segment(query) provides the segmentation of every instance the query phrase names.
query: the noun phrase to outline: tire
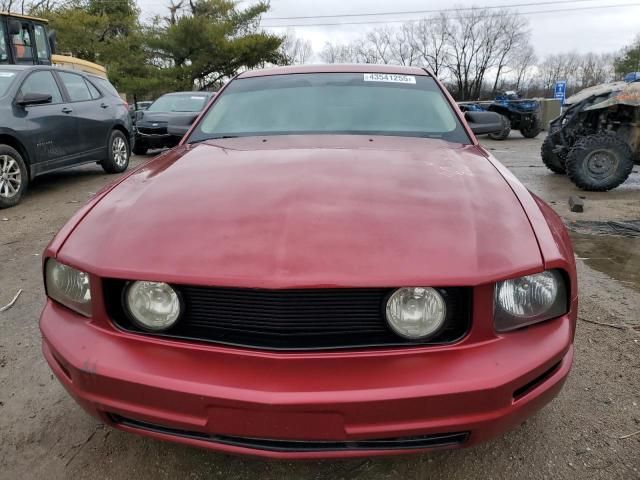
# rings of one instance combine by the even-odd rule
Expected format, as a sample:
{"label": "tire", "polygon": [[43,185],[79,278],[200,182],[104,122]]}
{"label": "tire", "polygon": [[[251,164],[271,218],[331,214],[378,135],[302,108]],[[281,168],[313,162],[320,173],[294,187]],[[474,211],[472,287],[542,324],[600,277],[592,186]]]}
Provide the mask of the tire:
{"label": "tire", "polygon": [[0,209],[12,207],[19,203],[27,188],[29,180],[28,170],[24,160],[18,151],[8,145],[0,144]]}
{"label": "tire", "polygon": [[502,124],[503,128],[500,132],[492,133],[488,134],[489,138],[500,141],[504,140],[508,138],[511,130],[511,124],[509,118],[501,114],[502,120]]}
{"label": "tire", "polygon": [[608,191],[618,186],[628,178],[632,171],[634,165],[633,158],[633,153],[630,147],[624,140],[613,133],[607,132],[602,132],[596,134],[583,137],[576,142],[567,157],[566,166],[568,176],[577,187],[589,191]]}
{"label": "tire", "polygon": [[130,155],[130,150],[129,143],[125,135],[120,130],[113,130],[110,136],[108,146],[108,157],[100,163],[104,171],[111,174],[124,172],[128,168]]}
{"label": "tire", "polygon": [[148,148],[140,141],[136,141],[136,142],[133,149],[133,153],[137,155],[146,155]]}
{"label": "tire", "polygon": [[541,148],[541,154],[542,160],[545,166],[550,170],[555,173],[560,174],[566,174],[566,169],[565,162],[553,151],[555,147],[554,143],[551,135],[548,135],[543,142]]}
{"label": "tire", "polygon": [[521,133],[523,137],[530,139],[536,138],[540,134],[541,130],[541,125],[540,121],[536,118],[533,124],[529,125],[526,127],[520,129],[520,133]]}

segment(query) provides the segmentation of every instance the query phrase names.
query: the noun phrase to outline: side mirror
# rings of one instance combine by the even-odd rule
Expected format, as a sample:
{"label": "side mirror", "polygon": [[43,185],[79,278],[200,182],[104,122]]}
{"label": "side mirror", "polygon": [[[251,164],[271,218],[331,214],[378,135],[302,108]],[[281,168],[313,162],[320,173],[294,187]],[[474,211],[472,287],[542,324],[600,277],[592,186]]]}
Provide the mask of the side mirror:
{"label": "side mirror", "polygon": [[20,96],[16,99],[16,103],[21,106],[38,105],[47,104],[52,102],[52,97],[50,94],[34,93],[27,93]]}
{"label": "side mirror", "polygon": [[19,35],[22,29],[22,25],[21,22],[17,20],[12,19],[8,21],[8,31],[9,35]]}
{"label": "side mirror", "polygon": [[500,114],[493,112],[479,112],[467,111],[464,115],[469,126],[475,135],[495,133],[502,131],[504,127],[502,117]]}
{"label": "side mirror", "polygon": [[195,114],[193,115],[174,119],[168,124],[167,131],[169,135],[181,138],[185,135],[195,121],[199,114]]}

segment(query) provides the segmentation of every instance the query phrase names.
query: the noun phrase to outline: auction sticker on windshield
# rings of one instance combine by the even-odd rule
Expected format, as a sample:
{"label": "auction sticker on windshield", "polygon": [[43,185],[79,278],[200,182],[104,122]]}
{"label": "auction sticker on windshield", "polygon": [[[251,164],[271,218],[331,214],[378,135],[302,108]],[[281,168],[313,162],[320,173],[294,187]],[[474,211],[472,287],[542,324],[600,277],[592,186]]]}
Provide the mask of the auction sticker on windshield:
{"label": "auction sticker on windshield", "polygon": [[415,76],[392,74],[368,73],[364,73],[364,81],[375,82],[403,83],[408,84],[416,84]]}

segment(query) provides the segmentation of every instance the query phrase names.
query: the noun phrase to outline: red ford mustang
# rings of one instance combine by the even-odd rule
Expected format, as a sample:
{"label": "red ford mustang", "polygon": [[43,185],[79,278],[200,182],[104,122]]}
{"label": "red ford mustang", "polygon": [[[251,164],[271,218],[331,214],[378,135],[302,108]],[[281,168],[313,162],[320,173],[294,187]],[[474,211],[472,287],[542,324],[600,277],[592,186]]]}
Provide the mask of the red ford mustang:
{"label": "red ford mustang", "polygon": [[571,367],[577,307],[576,272],[571,244],[561,220],[547,205],[526,190],[478,141],[443,86],[424,69],[364,65],[287,68],[246,72],[228,83],[179,144],[99,193],[72,218],[45,250],[44,274],[48,299],[40,320],[44,354],[55,375],[82,407],[105,423],[126,431],[227,452],[291,458],[366,456],[477,444],[519,424],[558,394]]}

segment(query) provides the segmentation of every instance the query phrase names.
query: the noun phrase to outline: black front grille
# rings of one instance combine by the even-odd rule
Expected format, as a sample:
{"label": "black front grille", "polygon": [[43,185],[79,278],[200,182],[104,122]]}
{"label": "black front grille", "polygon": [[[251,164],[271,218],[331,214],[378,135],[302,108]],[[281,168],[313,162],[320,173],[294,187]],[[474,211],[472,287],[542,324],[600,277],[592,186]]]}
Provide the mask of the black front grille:
{"label": "black front grille", "polygon": [[265,451],[298,453],[311,452],[351,451],[394,450],[406,450],[432,448],[452,447],[464,444],[469,436],[469,432],[444,433],[407,437],[365,440],[343,441],[306,441],[296,440],[262,439],[210,434],[179,429],[126,418],[115,414],[109,414],[112,421],[116,424],[139,430],[221,444]]}
{"label": "black front grille", "polygon": [[167,123],[160,123],[157,127],[149,126],[139,126],[138,131],[143,134],[152,135],[162,135],[167,134],[168,130],[167,129]]}
{"label": "black front grille", "polygon": [[[399,337],[388,327],[385,317],[386,300],[395,289],[381,288],[275,290],[185,286],[175,285],[184,300],[185,311],[176,326],[165,332],[155,335],[267,349],[290,350],[329,349],[359,347],[450,343],[459,339],[467,332],[470,321],[470,289],[462,288],[439,289],[446,301],[448,314],[445,327],[434,337],[422,342],[413,342]],[[112,280],[105,282],[107,303],[110,316],[121,329],[141,333],[146,333],[129,320],[121,301],[126,282]]]}

